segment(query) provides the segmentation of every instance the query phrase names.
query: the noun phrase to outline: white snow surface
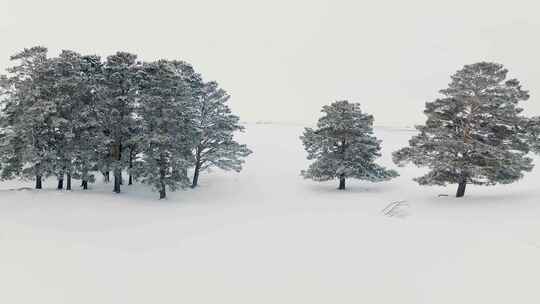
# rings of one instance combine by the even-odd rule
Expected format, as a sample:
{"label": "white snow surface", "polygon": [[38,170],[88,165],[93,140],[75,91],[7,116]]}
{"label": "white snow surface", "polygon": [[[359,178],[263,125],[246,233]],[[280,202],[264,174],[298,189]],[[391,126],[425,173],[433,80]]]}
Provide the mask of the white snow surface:
{"label": "white snow surface", "polygon": [[[302,179],[299,173],[308,163],[299,138],[303,127],[292,125],[250,124],[239,139],[254,151],[241,174],[217,171],[202,175],[199,189],[170,193],[167,201],[158,201],[158,194],[141,185],[124,186],[122,194],[112,194],[112,184],[98,183],[85,193],[76,186],[73,192],[55,191],[55,180],[47,180],[43,190],[10,190],[22,187],[32,187],[32,182],[15,181],[0,183],[0,303],[102,304],[175,303],[437,303],[540,303],[537,287],[540,277],[540,167],[515,184],[491,187],[468,186],[466,198],[454,199],[455,187],[422,187],[410,180],[424,171],[413,167],[399,168],[401,176],[393,181],[375,184],[349,180],[346,191],[337,191],[337,182],[319,183]],[[375,132],[383,142],[383,156],[379,161],[392,169],[391,152],[405,145],[413,132],[379,127]],[[389,203],[399,200],[407,201],[400,218],[384,216],[381,212]]]}

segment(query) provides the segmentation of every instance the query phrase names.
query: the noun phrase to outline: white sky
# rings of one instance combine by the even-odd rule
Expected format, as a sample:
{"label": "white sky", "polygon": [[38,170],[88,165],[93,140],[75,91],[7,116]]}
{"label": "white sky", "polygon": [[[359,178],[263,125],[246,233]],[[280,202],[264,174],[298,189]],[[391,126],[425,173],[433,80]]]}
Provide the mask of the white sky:
{"label": "white sky", "polygon": [[401,1],[276,0],[270,1],[241,0],[213,1],[209,0],[185,1],[45,0],[0,0],[0,70],[10,65],[8,57],[24,47],[43,45],[48,47],[53,55],[62,49],[71,49],[87,54],[109,55],[117,50],[133,51],[144,60],[163,58],[187,60],[209,80],[216,80],[232,95],[231,107],[245,121],[265,120],[308,123],[315,122],[322,105],[341,99],[361,102],[365,111],[375,115],[376,124],[409,125],[422,122],[424,102],[432,100],[449,81],[449,76],[465,64],[483,60],[501,62],[531,93],[531,99],[523,105],[529,114],[540,114],[540,104],[536,97],[540,92],[540,4],[536,1],[413,0]]}

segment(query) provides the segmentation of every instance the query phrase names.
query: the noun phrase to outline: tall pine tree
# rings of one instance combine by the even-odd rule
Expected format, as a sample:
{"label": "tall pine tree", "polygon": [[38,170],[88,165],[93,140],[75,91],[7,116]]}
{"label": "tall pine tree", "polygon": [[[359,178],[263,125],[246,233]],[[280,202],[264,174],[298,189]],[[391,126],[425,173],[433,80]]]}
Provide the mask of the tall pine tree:
{"label": "tall pine tree", "polygon": [[1,120],[1,149],[3,166],[1,174],[3,178],[12,178],[16,176],[31,177],[35,178],[35,189],[42,189],[42,178],[54,173],[55,152],[53,148],[55,144],[55,119],[58,115],[58,110],[54,101],[55,95],[55,74],[51,61],[47,56],[47,49],[39,46],[23,50],[10,58],[18,64],[8,69],[9,75],[2,80],[4,95]]}
{"label": "tall pine tree", "polygon": [[522,177],[524,172],[533,170],[532,159],[526,156],[531,147],[530,134],[526,126],[532,121],[523,115],[518,103],[529,98],[528,92],[522,89],[518,80],[514,79],[507,80],[508,71],[501,64],[485,62],[481,62],[465,66],[451,77],[452,81],[446,89],[439,91],[444,97],[428,103],[424,112],[427,117],[426,125],[416,126],[419,133],[409,141],[409,146],[396,151],[393,155],[395,163],[402,165],[411,162],[418,166],[430,168],[426,175],[414,179],[421,185],[437,185],[458,184],[457,197],[464,196],[467,184],[484,185],[507,184],[514,182]]}
{"label": "tall pine tree", "polygon": [[[126,143],[129,142],[133,135],[131,131],[136,123],[135,116],[135,104],[138,88],[136,75],[140,65],[137,61],[137,55],[124,52],[119,52],[108,57],[103,68],[103,101],[100,107],[101,111],[100,118],[106,139],[104,146],[108,148],[109,153],[104,155],[110,157],[110,166],[114,173],[114,192],[120,193],[122,180],[122,171],[125,167],[125,162],[122,161],[123,149]],[[108,162],[101,162],[108,165]]]}
{"label": "tall pine tree", "polygon": [[140,148],[142,157],[136,163],[134,172],[136,178],[149,185],[159,192],[160,199],[166,198],[167,188],[173,191],[179,188],[184,188],[189,182],[186,175],[182,174],[191,165],[192,160],[186,157],[186,151],[190,151],[193,147],[193,142],[185,135],[194,133],[193,128],[189,88],[175,69],[173,64],[165,60],[161,60],[153,63],[145,63],[143,68],[139,74],[140,90],[140,104],[137,109],[141,122]]}
{"label": "tall pine tree", "polygon": [[71,191],[72,177],[83,180],[81,184],[84,190],[88,188],[88,182],[94,182],[94,177],[91,172],[97,162],[98,153],[96,148],[102,144],[103,139],[103,132],[99,119],[99,104],[98,85],[101,78],[101,59],[97,56],[84,56],[71,51],[62,51],[56,62],[57,86],[57,94],[58,106],[61,110],[59,136],[60,140],[56,147],[59,155],[61,172],[65,172],[67,180],[66,189]]}
{"label": "tall pine tree", "polygon": [[75,140],[77,131],[75,126],[78,122],[79,117],[77,115],[80,110],[81,94],[83,90],[84,84],[82,76],[82,55],[71,51],[65,50],[60,53],[59,57],[52,59],[55,76],[55,94],[53,99],[55,102],[57,110],[57,114],[53,119],[55,135],[55,144],[54,146],[56,158],[55,165],[55,170],[58,180],[58,189],[64,189],[64,176],[67,178],[66,189],[71,191],[72,177],[74,173],[74,160],[76,151],[78,147]]}

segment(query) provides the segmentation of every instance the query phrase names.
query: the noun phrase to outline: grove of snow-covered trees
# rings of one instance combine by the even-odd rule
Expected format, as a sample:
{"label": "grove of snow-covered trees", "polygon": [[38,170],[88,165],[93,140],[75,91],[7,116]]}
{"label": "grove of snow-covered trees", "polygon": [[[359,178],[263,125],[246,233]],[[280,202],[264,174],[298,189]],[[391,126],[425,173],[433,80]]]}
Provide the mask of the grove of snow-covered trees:
{"label": "grove of snow-covered trees", "polygon": [[[214,81],[207,82],[188,62],[173,60],[139,61],[134,53],[118,52],[103,60],[97,55],[83,55],[66,49],[56,57],[49,57],[45,47],[32,47],[10,57],[14,65],[0,79],[0,180],[17,179],[34,180],[36,189],[41,189],[45,178],[56,177],[58,189],[73,190],[73,180],[80,180],[80,187],[85,190],[101,175],[106,182],[112,181],[113,192],[120,193],[125,181],[129,185],[136,181],[149,185],[164,199],[167,192],[190,187],[197,187],[201,173],[213,167],[239,172],[251,150],[236,141],[233,134],[245,130],[228,105],[229,95]],[[464,197],[467,184],[482,185],[508,184],[517,181],[534,168],[529,152],[540,152],[540,117],[526,117],[518,102],[527,100],[530,96],[517,79],[507,79],[508,70],[498,63],[481,62],[465,66],[453,75],[447,88],[440,91],[442,97],[425,105],[426,124],[415,127],[419,132],[409,141],[409,145],[392,153],[394,163],[401,167],[409,163],[430,169],[426,174],[413,179],[421,185],[458,185],[456,197]],[[376,159],[381,156],[381,141],[376,138],[373,131],[374,117],[361,111],[359,103],[338,101],[325,106],[315,128],[306,128],[300,138],[312,164],[300,173],[304,178],[320,181],[339,180],[339,190],[345,190],[347,178],[376,182],[387,181],[398,176],[397,172],[377,164]]]}
{"label": "grove of snow-covered trees", "polygon": [[[56,57],[49,57],[45,47],[32,47],[10,57],[14,64],[5,75],[0,76],[0,176],[1,180],[18,178],[35,180],[35,189],[41,189],[45,177],[56,177],[58,189],[73,190],[73,180],[78,180],[85,191],[99,174],[108,182],[112,172],[113,192],[120,193],[127,172],[128,186],[135,180],[149,185],[159,193],[160,198],[166,198],[166,191],[196,186],[201,172],[212,167],[240,171],[245,158],[252,151],[234,140],[234,133],[243,130],[238,117],[232,113],[227,103],[229,95],[214,82],[206,82],[186,61],[160,60],[153,62],[139,62],[135,54],[119,52],[104,59],[94,55],[82,55],[74,51],[64,50]],[[193,177],[188,176],[189,169],[194,169]]]}

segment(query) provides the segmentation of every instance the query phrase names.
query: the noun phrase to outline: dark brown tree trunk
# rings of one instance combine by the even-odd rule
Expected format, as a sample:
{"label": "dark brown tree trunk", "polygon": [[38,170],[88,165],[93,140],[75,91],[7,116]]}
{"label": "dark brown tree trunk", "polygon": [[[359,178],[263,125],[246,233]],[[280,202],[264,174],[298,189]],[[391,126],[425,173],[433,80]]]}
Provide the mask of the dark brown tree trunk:
{"label": "dark brown tree trunk", "polygon": [[111,172],[107,171],[103,173],[104,179],[104,181],[105,183],[109,183],[110,181],[110,173]]}
{"label": "dark brown tree trunk", "polygon": [[84,180],[83,179],[82,184],[83,190],[87,190],[88,188],[88,181]]}
{"label": "dark brown tree trunk", "polygon": [[458,184],[457,194],[456,192],[456,197],[458,197],[459,198],[464,196],[465,195],[466,185],[467,183],[465,179]]}
{"label": "dark brown tree trunk", "polygon": [[58,183],[57,188],[58,190],[62,190],[63,188],[64,176],[62,175],[58,177]]}
{"label": "dark brown tree trunk", "polygon": [[346,187],[344,186],[346,185],[345,182],[345,177],[343,176],[340,177],[339,188],[337,189],[341,190],[345,190]]}
{"label": "dark brown tree trunk", "polygon": [[36,181],[35,188],[38,189],[42,189],[42,179],[41,175],[36,175]]}
{"label": "dark brown tree trunk", "polygon": [[123,175],[121,170],[120,173],[120,185],[123,185]]}
{"label": "dark brown tree trunk", "polygon": [[71,174],[69,173],[68,172],[67,177],[66,190],[70,191],[72,190],[71,187]]}

